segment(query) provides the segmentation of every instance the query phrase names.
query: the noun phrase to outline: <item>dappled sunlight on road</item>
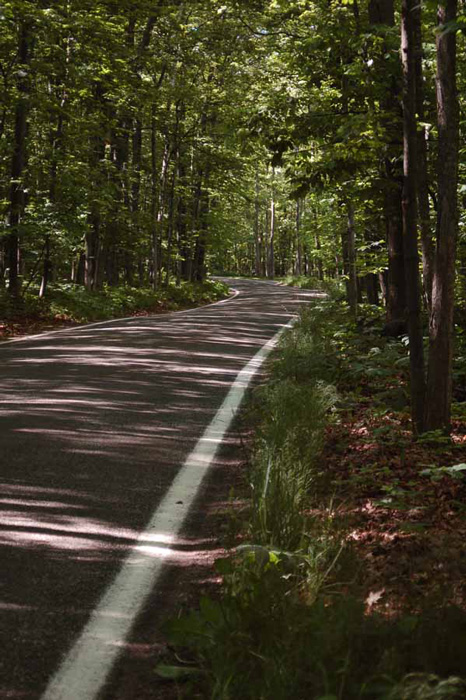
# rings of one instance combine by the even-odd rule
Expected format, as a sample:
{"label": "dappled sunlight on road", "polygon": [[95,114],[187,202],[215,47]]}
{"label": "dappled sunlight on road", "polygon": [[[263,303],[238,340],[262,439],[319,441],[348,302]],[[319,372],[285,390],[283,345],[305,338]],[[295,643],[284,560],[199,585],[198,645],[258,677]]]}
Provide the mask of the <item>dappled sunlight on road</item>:
{"label": "dappled sunlight on road", "polygon": [[[184,461],[216,413],[235,377],[256,352],[284,325],[299,305],[309,299],[308,293],[270,285],[260,297],[254,283],[234,282],[246,291],[228,303],[177,314],[124,320],[49,333],[43,337],[0,345],[0,449],[1,469],[0,500],[0,567],[4,573],[0,595],[0,612],[6,612],[0,635],[5,654],[2,671],[15,679],[8,691],[21,698],[25,687],[29,697],[38,697],[63,650],[68,648],[130,550],[135,552],[134,567],[148,558],[163,557],[174,567],[199,566],[206,548],[215,551],[218,545],[201,541],[175,540],[163,532],[141,534]],[[30,658],[41,659],[25,673]],[[10,652],[10,639],[16,640]]]}

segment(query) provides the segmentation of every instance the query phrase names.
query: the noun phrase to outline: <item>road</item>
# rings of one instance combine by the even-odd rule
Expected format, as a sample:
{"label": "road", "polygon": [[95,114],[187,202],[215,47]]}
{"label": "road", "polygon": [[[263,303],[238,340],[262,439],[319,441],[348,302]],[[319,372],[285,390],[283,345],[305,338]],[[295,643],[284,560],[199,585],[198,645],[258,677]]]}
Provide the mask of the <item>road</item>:
{"label": "road", "polygon": [[[0,643],[0,697],[88,700],[102,696],[129,630],[157,597],[157,580],[166,550],[177,548],[176,537],[197,490],[186,484],[202,463],[215,462],[219,409],[223,406],[223,424],[241,397],[230,393],[232,384],[251,359],[310,298],[310,293],[259,281],[230,280],[238,295],[224,302],[184,312],[94,324],[0,345],[0,456],[1,460],[0,525]],[[258,360],[245,371],[249,375],[256,370]]]}

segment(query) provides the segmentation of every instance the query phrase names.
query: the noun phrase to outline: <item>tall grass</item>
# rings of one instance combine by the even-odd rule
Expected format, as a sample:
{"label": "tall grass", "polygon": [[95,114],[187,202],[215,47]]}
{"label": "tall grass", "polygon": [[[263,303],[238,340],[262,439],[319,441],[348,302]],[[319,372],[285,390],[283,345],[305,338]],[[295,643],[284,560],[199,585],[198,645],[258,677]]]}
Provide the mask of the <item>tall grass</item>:
{"label": "tall grass", "polygon": [[285,549],[299,549],[303,538],[306,519],[305,510],[318,466],[327,414],[336,402],[336,393],[333,387],[322,382],[300,383],[286,378],[272,383],[261,392],[261,413],[265,417],[260,430],[260,438],[252,461],[251,478],[253,508],[252,513],[252,532],[255,539],[262,543]]}

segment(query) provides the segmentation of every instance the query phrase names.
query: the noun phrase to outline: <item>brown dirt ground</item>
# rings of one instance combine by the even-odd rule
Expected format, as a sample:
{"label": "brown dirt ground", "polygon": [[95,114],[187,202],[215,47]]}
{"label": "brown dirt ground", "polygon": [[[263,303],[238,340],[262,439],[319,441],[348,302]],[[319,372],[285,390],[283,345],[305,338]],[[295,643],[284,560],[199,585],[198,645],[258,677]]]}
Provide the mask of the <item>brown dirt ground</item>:
{"label": "brown dirt ground", "polygon": [[328,428],[323,458],[328,469],[327,476],[341,497],[339,512],[347,527],[347,538],[360,563],[360,590],[368,608],[391,615],[401,612],[416,612],[428,605],[438,606],[454,605],[466,609],[466,480],[463,475],[455,478],[447,474],[437,480],[421,472],[434,466],[443,467],[466,463],[466,423],[454,421],[451,443],[442,444],[415,442],[411,436],[408,416],[391,414],[378,418],[372,418],[365,404],[338,423]]}

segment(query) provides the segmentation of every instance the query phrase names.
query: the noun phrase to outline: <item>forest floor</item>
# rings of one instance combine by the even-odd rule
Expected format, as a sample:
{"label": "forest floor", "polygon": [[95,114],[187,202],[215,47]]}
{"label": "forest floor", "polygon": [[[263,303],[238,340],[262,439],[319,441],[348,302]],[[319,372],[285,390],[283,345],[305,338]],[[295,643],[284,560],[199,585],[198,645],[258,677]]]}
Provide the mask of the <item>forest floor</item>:
{"label": "forest floor", "polygon": [[184,283],[180,286],[172,285],[157,292],[149,288],[130,288],[126,287],[110,288],[97,292],[89,292],[83,288],[73,285],[57,285],[51,288],[49,295],[44,299],[38,299],[37,293],[29,292],[17,300],[10,300],[6,293],[0,293],[0,341],[77,326],[85,323],[115,319],[125,316],[149,316],[192,308],[217,301],[228,297],[229,292],[226,286],[217,281],[208,280],[204,283]]}
{"label": "forest floor", "polygon": [[454,420],[451,441],[434,435],[417,441],[412,438],[409,415],[389,412],[382,416],[373,417],[369,397],[361,398],[348,414],[342,416],[338,424],[327,426],[322,459],[326,465],[328,484],[340,495],[339,516],[346,524],[347,539],[359,564],[360,594],[369,609],[391,616],[408,611],[415,615],[423,608],[456,606],[466,611],[466,464],[466,421]]}

